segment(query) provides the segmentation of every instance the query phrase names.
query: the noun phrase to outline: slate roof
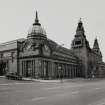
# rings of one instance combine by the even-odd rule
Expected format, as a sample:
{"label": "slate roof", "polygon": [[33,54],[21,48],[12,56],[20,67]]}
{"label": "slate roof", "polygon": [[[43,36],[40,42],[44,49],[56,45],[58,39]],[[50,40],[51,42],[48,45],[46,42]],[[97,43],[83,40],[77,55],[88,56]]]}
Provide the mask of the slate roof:
{"label": "slate roof", "polygon": [[18,39],[16,40],[10,41],[3,43],[0,44],[0,51],[5,51],[15,49],[17,49],[17,41],[21,42],[25,40],[24,38],[20,38],[22,39]]}
{"label": "slate roof", "polygon": [[61,46],[62,45],[57,44],[56,42],[49,39],[48,38],[48,42],[50,46],[54,53],[55,52],[60,53],[65,55],[66,58],[66,55],[70,57],[68,58],[72,58],[77,59],[79,58],[72,52],[72,50],[66,48]]}

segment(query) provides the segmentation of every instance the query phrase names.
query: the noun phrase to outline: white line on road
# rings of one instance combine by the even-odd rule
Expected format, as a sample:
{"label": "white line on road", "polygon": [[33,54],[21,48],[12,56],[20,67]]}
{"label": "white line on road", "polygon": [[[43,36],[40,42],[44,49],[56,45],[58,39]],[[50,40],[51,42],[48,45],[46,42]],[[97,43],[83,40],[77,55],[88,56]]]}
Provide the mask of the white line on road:
{"label": "white line on road", "polygon": [[[32,98],[31,101],[41,101],[41,100],[50,98],[57,97],[64,97],[69,94],[65,93],[59,93],[61,94],[56,94],[46,97],[40,97]],[[79,93],[79,91],[74,91],[70,94],[74,95]]]}
{"label": "white line on road", "polygon": [[97,90],[102,88],[95,88]]}
{"label": "white line on road", "polygon": [[9,84],[7,84],[0,84],[0,86],[5,86]]}
{"label": "white line on road", "polygon": [[[50,90],[53,89],[51,90],[55,89],[64,88],[68,88],[77,87],[77,84],[76,86],[72,86],[71,85],[67,86],[61,86],[57,87],[45,88],[42,89],[46,90]],[[82,85],[78,85],[78,88],[79,87],[83,86]]]}
{"label": "white line on road", "polygon": [[74,91],[73,90],[72,95],[77,94],[80,92],[78,91]]}
{"label": "white line on road", "polygon": [[30,101],[38,101],[46,98],[44,97],[37,97],[35,98],[34,98]]}
{"label": "white line on road", "polygon": [[36,84],[34,83],[10,83],[6,84],[0,84],[0,86],[14,85],[25,84]]}
{"label": "white line on road", "polygon": [[99,100],[90,104],[87,105],[105,105],[105,99],[101,99],[103,100]]}
{"label": "white line on road", "polygon": [[45,90],[56,89],[61,88],[59,87],[53,87],[49,88],[44,88]]}
{"label": "white line on road", "polygon": [[11,88],[9,87],[5,88],[0,88],[0,90],[7,90]]}

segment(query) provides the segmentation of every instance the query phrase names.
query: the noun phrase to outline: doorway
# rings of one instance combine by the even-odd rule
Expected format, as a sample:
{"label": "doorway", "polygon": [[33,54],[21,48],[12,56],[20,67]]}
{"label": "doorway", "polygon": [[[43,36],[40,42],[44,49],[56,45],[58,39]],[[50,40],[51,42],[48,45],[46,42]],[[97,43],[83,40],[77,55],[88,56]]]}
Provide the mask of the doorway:
{"label": "doorway", "polygon": [[3,61],[0,61],[0,76],[2,76],[6,74],[7,72],[7,63]]}

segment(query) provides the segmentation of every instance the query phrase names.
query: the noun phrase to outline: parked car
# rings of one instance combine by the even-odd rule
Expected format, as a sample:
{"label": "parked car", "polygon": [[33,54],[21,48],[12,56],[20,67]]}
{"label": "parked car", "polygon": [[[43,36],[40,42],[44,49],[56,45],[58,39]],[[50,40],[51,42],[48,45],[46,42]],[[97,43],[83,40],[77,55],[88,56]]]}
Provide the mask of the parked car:
{"label": "parked car", "polygon": [[6,76],[7,79],[20,80],[22,80],[22,76],[17,75],[17,73],[7,73]]}

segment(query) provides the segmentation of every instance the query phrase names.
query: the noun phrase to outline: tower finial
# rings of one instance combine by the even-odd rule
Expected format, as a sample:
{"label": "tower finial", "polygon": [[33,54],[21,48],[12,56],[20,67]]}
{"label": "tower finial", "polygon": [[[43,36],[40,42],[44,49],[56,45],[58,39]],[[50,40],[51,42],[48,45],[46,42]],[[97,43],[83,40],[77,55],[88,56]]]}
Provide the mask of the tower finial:
{"label": "tower finial", "polygon": [[99,43],[98,45],[97,35],[94,41],[93,49],[99,49]]}
{"label": "tower finial", "polygon": [[38,19],[38,14],[36,10],[36,17],[35,21],[38,21],[36,22],[40,21]]}
{"label": "tower finial", "polygon": [[32,25],[41,25],[39,22],[38,16],[38,12],[36,10],[36,14],[35,23]]}
{"label": "tower finial", "polygon": [[81,22],[82,18],[80,16],[79,22]]}
{"label": "tower finial", "polygon": [[78,24],[76,32],[81,31],[84,33],[85,32],[84,29],[83,24],[81,20],[83,18],[80,18]]}
{"label": "tower finial", "polygon": [[78,23],[82,23],[82,19],[81,16]]}

